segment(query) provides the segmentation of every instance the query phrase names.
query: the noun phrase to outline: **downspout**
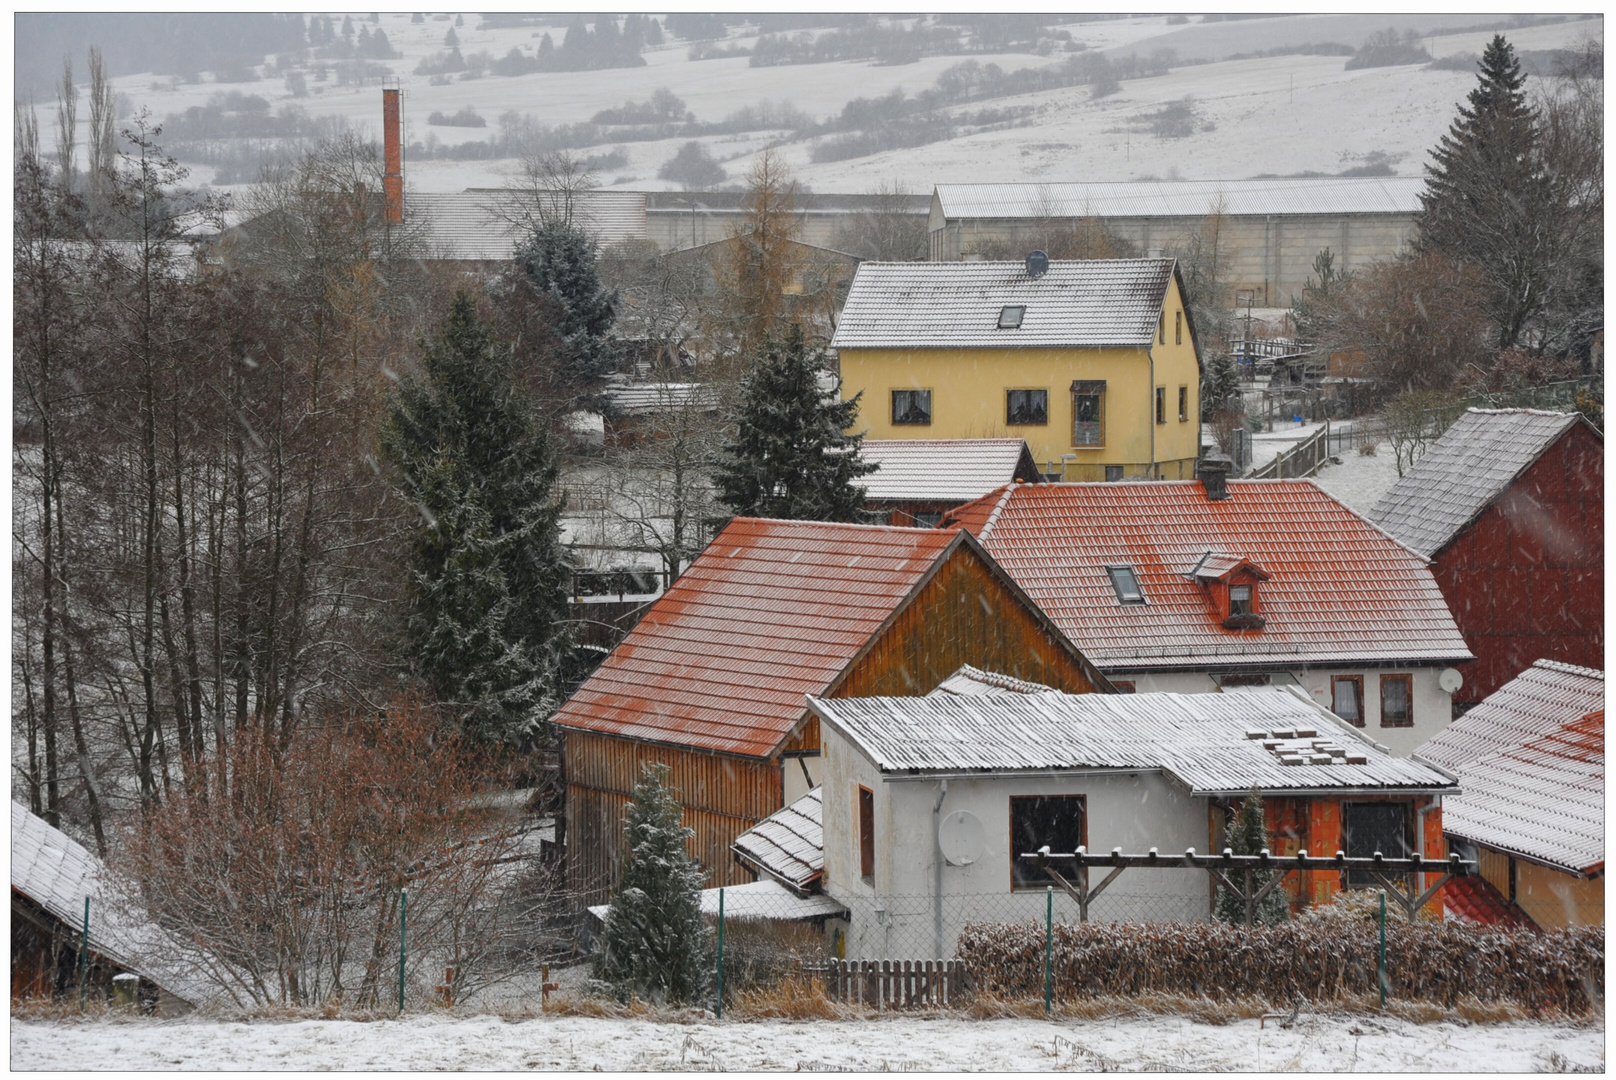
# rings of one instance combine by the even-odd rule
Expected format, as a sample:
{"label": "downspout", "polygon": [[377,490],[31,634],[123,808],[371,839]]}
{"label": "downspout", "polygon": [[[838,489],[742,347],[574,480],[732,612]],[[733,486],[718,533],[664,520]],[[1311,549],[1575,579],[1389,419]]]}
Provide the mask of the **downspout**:
{"label": "downspout", "polygon": [[940,810],[948,792],[948,782],[946,778],[940,781],[938,796],[933,810],[934,860],[934,957],[939,960],[943,960],[943,905],[942,898],[944,857],[941,847],[940,824]]}
{"label": "downspout", "polygon": [[1149,384],[1147,394],[1147,419],[1150,436],[1150,460],[1148,478],[1152,480],[1157,479],[1156,449],[1156,426],[1155,405],[1156,387],[1154,381],[1154,343],[1147,354],[1149,359]]}

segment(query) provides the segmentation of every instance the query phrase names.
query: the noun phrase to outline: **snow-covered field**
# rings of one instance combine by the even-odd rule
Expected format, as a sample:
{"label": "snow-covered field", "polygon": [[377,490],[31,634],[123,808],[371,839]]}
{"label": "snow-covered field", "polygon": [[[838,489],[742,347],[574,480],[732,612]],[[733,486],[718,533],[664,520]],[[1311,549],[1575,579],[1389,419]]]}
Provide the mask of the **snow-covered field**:
{"label": "snow-covered field", "polygon": [[1603,1027],[1518,1022],[1492,1025],[1416,1024],[1384,1017],[1303,1015],[1289,1030],[1248,1019],[1217,1027],[1173,1015],[1079,1021],[987,1020],[927,1017],[858,1021],[657,1023],[637,1020],[567,1017],[510,1022],[494,1016],[426,1016],[370,1023],[318,1020],[291,1022],[145,1021],[11,1022],[12,1070],[426,1070],[719,1071],[1269,1071],[1454,1072],[1605,1071]]}
{"label": "snow-covered field", "polygon": [[1356,449],[1346,449],[1339,454],[1342,465],[1326,464],[1314,478],[1325,491],[1359,514],[1366,515],[1378,500],[1395,485],[1399,478],[1396,471],[1394,455],[1391,446],[1382,442],[1374,456],[1361,456]]}
{"label": "snow-covered field", "polygon": [[[812,164],[807,142],[784,147],[787,163],[817,192],[861,192],[893,180],[916,192],[941,182],[1239,178],[1263,173],[1338,172],[1380,154],[1402,175],[1417,175],[1429,149],[1446,129],[1475,76],[1412,66],[1346,71],[1341,56],[1285,56],[1183,66],[1162,77],[1125,81],[1120,92],[1094,102],[1084,86],[992,100],[990,106],[1031,106],[1035,111],[1026,125],[843,162]],[[930,57],[904,66],[854,62],[751,68],[746,57],[690,62],[687,44],[676,40],[645,52],[646,67],[580,73],[539,73],[513,78],[459,79],[438,87],[412,72],[422,58],[440,50],[450,22],[434,18],[413,25],[407,12],[382,13],[379,24],[404,58],[386,63],[404,85],[407,140],[424,139],[430,130],[447,143],[490,137],[500,113],[512,109],[551,124],[586,121],[596,112],[670,88],[705,122],[763,100],[788,101],[814,117],[829,117],[854,97],[874,97],[898,88],[915,94],[967,56]],[[1065,23],[1077,42],[1109,52],[1175,47],[1183,54],[1228,55],[1292,40],[1357,42],[1392,16],[1310,16],[1174,26],[1154,16]],[[278,77],[245,84],[183,84],[142,73],[114,79],[115,88],[160,118],[229,88],[263,96],[275,107],[293,102]],[[515,165],[510,161],[410,161],[406,183],[421,191],[445,191],[499,184]],[[338,114],[378,132],[381,104],[375,88],[310,83],[310,96],[296,102],[314,115]],[[654,175],[685,139],[623,144],[628,164],[600,180],[636,190],[670,187]],[[498,58],[514,46],[532,47],[545,29],[559,39],[563,26],[487,29],[472,15],[456,31],[462,52],[487,51]],[[1487,34],[1435,32],[1496,18],[1479,15],[1415,18],[1433,55],[1479,50]],[[1602,18],[1510,31],[1509,38],[1520,49],[1562,48],[1602,34]],[[1193,99],[1201,127],[1185,139],[1161,139],[1143,131],[1140,117],[1186,97]],[[703,138],[734,179],[743,176],[769,133]],[[450,112],[471,105],[490,121],[486,129],[430,128],[424,121],[431,110]],[[968,58],[1009,69],[1060,63],[1062,55],[1009,54]],[[194,180],[209,180],[211,169],[197,167]]]}

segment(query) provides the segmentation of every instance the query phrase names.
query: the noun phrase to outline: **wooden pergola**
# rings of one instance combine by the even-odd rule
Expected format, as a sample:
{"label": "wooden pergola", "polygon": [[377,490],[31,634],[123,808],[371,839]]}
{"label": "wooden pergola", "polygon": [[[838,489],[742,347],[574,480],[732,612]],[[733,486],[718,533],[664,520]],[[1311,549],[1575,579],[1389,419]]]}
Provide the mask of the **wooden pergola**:
{"label": "wooden pergola", "polygon": [[[1292,856],[1275,856],[1265,849],[1256,855],[1240,856],[1227,849],[1217,855],[1198,855],[1192,846],[1181,855],[1161,855],[1154,847],[1145,854],[1123,854],[1118,847],[1105,854],[1088,853],[1082,846],[1072,853],[1052,853],[1046,845],[1035,853],[1025,853],[1019,856],[1044,869],[1051,879],[1078,903],[1081,922],[1088,922],[1088,907],[1127,867],[1204,869],[1212,879],[1244,901],[1246,926],[1253,924],[1256,907],[1293,871],[1367,871],[1405,910],[1409,919],[1451,879],[1475,872],[1476,864],[1453,855],[1445,860],[1387,857],[1378,851],[1368,857],[1350,857],[1338,850],[1333,857],[1309,856],[1305,849]],[[1090,867],[1112,867],[1111,872],[1096,886],[1089,888]],[[1441,874],[1435,884],[1420,893],[1415,875],[1421,873]],[[1278,872],[1255,890],[1252,882],[1257,873]],[[1410,884],[1405,892],[1394,879],[1408,874]],[[1243,888],[1235,884],[1235,878],[1243,879]]]}

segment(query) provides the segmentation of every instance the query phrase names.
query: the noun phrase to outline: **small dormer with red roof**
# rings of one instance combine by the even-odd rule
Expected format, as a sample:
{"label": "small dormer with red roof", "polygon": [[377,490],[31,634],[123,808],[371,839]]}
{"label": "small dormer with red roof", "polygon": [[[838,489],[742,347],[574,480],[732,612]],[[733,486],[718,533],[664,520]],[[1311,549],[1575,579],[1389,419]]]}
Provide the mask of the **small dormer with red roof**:
{"label": "small dormer with red roof", "polygon": [[1258,564],[1242,556],[1210,550],[1202,554],[1188,575],[1206,589],[1214,616],[1225,630],[1254,631],[1263,629],[1267,622],[1261,613],[1261,584],[1271,578]]}

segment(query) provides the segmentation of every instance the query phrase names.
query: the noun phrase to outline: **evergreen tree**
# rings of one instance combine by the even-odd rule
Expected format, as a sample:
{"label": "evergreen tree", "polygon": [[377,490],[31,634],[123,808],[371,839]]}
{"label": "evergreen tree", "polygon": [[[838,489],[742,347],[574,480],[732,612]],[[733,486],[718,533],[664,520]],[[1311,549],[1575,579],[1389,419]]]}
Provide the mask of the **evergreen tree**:
{"label": "evergreen tree", "polygon": [[559,542],[558,466],[552,446],[528,399],[515,386],[511,354],[484,326],[467,294],[456,296],[436,338],[424,344],[424,378],[404,379],[394,395],[382,435],[382,451],[399,473],[401,494],[420,510],[422,521],[412,536],[408,598],[404,630],[412,666],[439,699],[456,710],[468,731],[486,739],[511,741],[537,736],[558,698],[559,623],[564,613],[566,568]]}
{"label": "evergreen tree", "polygon": [[808,349],[800,324],[792,324],[783,340],[766,339],[760,361],[743,384],[735,439],[723,445],[723,460],[715,477],[720,501],[736,515],[799,520],[852,521],[861,519],[865,489],[853,482],[878,468],[857,456],[862,436],[844,433],[856,422],[860,394],[848,401],[840,401],[840,379],[834,376],[829,387],[822,386],[821,377],[828,372],[821,351]]}
{"label": "evergreen tree", "polygon": [[1534,115],[1523,91],[1525,80],[1512,47],[1501,35],[1495,35],[1481,58],[1478,83],[1427,163],[1417,246],[1481,270],[1486,295],[1483,304],[1497,331],[1499,349],[1513,347],[1546,301],[1547,278],[1559,251],[1551,250],[1543,226],[1551,187],[1538,172],[1535,150]]}
{"label": "evergreen tree", "polygon": [[600,949],[594,963],[594,976],[611,986],[622,1000],[633,994],[656,1002],[684,1003],[700,1001],[709,990],[712,964],[708,930],[700,911],[699,893],[706,871],[688,854],[688,840],[694,832],[682,824],[682,807],[667,787],[668,766],[648,765],[633,790],[625,814],[625,834],[628,850],[622,873],[606,915]]}
{"label": "evergreen tree", "polygon": [[599,404],[593,400],[617,361],[617,350],[610,333],[616,317],[617,293],[604,287],[599,278],[595,243],[573,215],[574,191],[545,192],[531,231],[515,251],[515,273],[512,289],[522,294],[513,308],[543,323],[527,327],[520,336],[524,362],[543,367],[542,380],[559,408],[570,411]]}
{"label": "evergreen tree", "polygon": [[[1255,855],[1272,847],[1264,820],[1262,799],[1255,787],[1247,796],[1226,837],[1225,847],[1237,855]],[[1285,922],[1290,918],[1288,897],[1281,884],[1255,906],[1254,924],[1273,924]],[[1220,886],[1215,903],[1215,916],[1222,921],[1242,926],[1245,921],[1245,903],[1240,897]],[[1251,874],[1251,890],[1258,891],[1277,875],[1277,871],[1256,871]],[[1246,887],[1243,871],[1230,871],[1231,879],[1242,888]]]}

